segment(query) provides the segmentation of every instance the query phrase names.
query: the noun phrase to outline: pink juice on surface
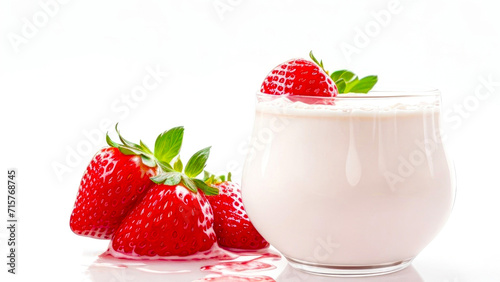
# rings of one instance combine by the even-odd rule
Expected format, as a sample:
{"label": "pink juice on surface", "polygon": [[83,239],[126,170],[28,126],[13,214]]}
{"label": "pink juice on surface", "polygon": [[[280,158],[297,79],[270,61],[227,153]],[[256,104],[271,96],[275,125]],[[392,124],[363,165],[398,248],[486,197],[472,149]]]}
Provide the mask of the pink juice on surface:
{"label": "pink juice on surface", "polygon": [[[454,202],[454,182],[440,136],[440,97],[437,91],[421,95],[395,95],[391,93],[342,95],[326,105],[320,105],[290,100],[284,97],[259,94],[251,145],[244,168],[242,184],[243,201],[249,217],[259,232],[294,265],[309,271],[333,274],[358,274],[365,275],[385,273],[402,269],[435,237],[448,218]],[[317,271],[316,267],[330,269]]]}

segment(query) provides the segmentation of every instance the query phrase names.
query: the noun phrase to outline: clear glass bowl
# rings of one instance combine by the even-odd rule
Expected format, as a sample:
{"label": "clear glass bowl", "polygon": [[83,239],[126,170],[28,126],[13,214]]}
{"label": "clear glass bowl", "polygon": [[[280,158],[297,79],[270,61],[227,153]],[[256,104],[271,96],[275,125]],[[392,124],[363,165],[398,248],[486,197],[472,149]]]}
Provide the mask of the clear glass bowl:
{"label": "clear glass bowl", "polygon": [[403,269],[437,234],[448,219],[453,205],[455,192],[454,177],[441,139],[440,93],[436,90],[426,91],[392,91],[342,95],[334,98],[290,97],[258,93],[254,126],[250,149],[245,162],[242,183],[243,202],[251,220],[259,232],[286,257],[292,266],[309,272],[329,275],[360,276],[383,274]]}

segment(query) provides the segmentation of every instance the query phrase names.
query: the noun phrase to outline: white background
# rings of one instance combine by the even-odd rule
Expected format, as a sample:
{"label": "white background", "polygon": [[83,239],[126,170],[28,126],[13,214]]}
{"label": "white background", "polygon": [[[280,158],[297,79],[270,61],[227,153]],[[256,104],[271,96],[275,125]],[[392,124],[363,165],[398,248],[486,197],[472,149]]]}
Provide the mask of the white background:
{"label": "white background", "polygon": [[[67,281],[85,280],[86,263],[106,248],[106,242],[79,237],[71,233],[68,222],[81,175],[93,154],[105,144],[100,124],[120,122],[121,130],[128,139],[153,144],[157,134],[174,126],[184,125],[186,129],[183,158],[208,145],[214,146],[207,168],[215,172],[229,170],[239,176],[252,124],[255,94],[266,74],[277,64],[294,57],[306,57],[311,49],[332,70],[348,68],[362,75],[379,74],[379,85],[401,84],[410,86],[429,85],[442,90],[445,129],[448,136],[448,149],[456,164],[458,191],[454,211],[443,231],[414,261],[413,281],[500,281],[500,206],[499,202],[500,116],[500,30],[499,3],[493,0],[467,1],[462,0],[408,1],[369,0],[357,1],[266,1],[262,0],[112,1],[25,1],[3,0],[0,5],[1,173],[5,179],[7,168],[18,168],[19,266],[17,280],[11,275],[7,276],[3,258],[0,273],[10,281],[30,281],[63,278]],[[148,75],[148,68],[168,73],[151,89],[143,93],[137,92]],[[0,211],[3,219],[6,215],[6,187],[3,183]],[[2,226],[0,252],[2,259],[6,254],[6,229]],[[278,281],[293,281],[293,273],[287,273]]]}

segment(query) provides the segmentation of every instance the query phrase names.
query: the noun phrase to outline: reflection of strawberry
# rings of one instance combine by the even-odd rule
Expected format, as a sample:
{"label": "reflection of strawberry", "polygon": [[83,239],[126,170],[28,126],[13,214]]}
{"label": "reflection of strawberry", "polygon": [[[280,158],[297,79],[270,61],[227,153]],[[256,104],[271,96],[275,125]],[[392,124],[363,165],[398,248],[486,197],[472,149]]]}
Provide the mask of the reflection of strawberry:
{"label": "reflection of strawberry", "polygon": [[168,256],[188,256],[200,251],[209,250],[216,240],[213,225],[214,219],[212,209],[205,195],[217,195],[218,189],[209,186],[201,180],[194,178],[202,172],[209,155],[210,147],[198,151],[192,156],[184,169],[179,157],[173,167],[168,164],[161,164],[163,173],[151,178],[156,184],[148,192],[144,198],[129,214],[124,220],[116,232],[110,246],[112,253],[131,258],[152,258]]}
{"label": "reflection of strawberry", "polygon": [[148,159],[145,147],[141,149],[139,145],[135,148],[130,148],[131,143],[121,137],[123,144],[115,143],[107,136],[110,147],[103,149],[96,154],[88,166],[82,178],[70,221],[70,226],[73,232],[79,235],[102,239],[109,239],[128,212],[145,194],[154,183],[149,178],[157,173],[157,166],[155,162]]}
{"label": "reflection of strawberry", "polygon": [[207,197],[213,209],[215,219],[214,228],[219,246],[228,248],[243,249],[260,249],[268,247],[269,243],[261,236],[250,221],[243,206],[241,195],[241,189],[239,185],[231,181],[230,175],[228,173],[227,182],[225,176],[216,177],[207,173],[205,179],[206,183],[218,188],[219,190],[219,195],[211,196]]}

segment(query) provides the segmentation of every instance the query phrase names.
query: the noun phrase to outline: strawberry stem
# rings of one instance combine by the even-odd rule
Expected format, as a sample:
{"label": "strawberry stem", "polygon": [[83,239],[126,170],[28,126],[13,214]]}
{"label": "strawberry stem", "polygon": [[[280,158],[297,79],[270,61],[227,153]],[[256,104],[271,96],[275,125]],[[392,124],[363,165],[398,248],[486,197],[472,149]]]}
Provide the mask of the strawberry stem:
{"label": "strawberry stem", "polygon": [[338,88],[338,94],[353,93],[368,93],[374,86],[378,81],[378,77],[373,75],[367,76],[360,79],[353,72],[346,70],[341,70],[333,72],[331,75],[324,68],[322,60],[318,61],[314,56],[312,51],[310,51],[309,56],[313,62],[320,66],[325,73],[330,76],[330,77]]}

